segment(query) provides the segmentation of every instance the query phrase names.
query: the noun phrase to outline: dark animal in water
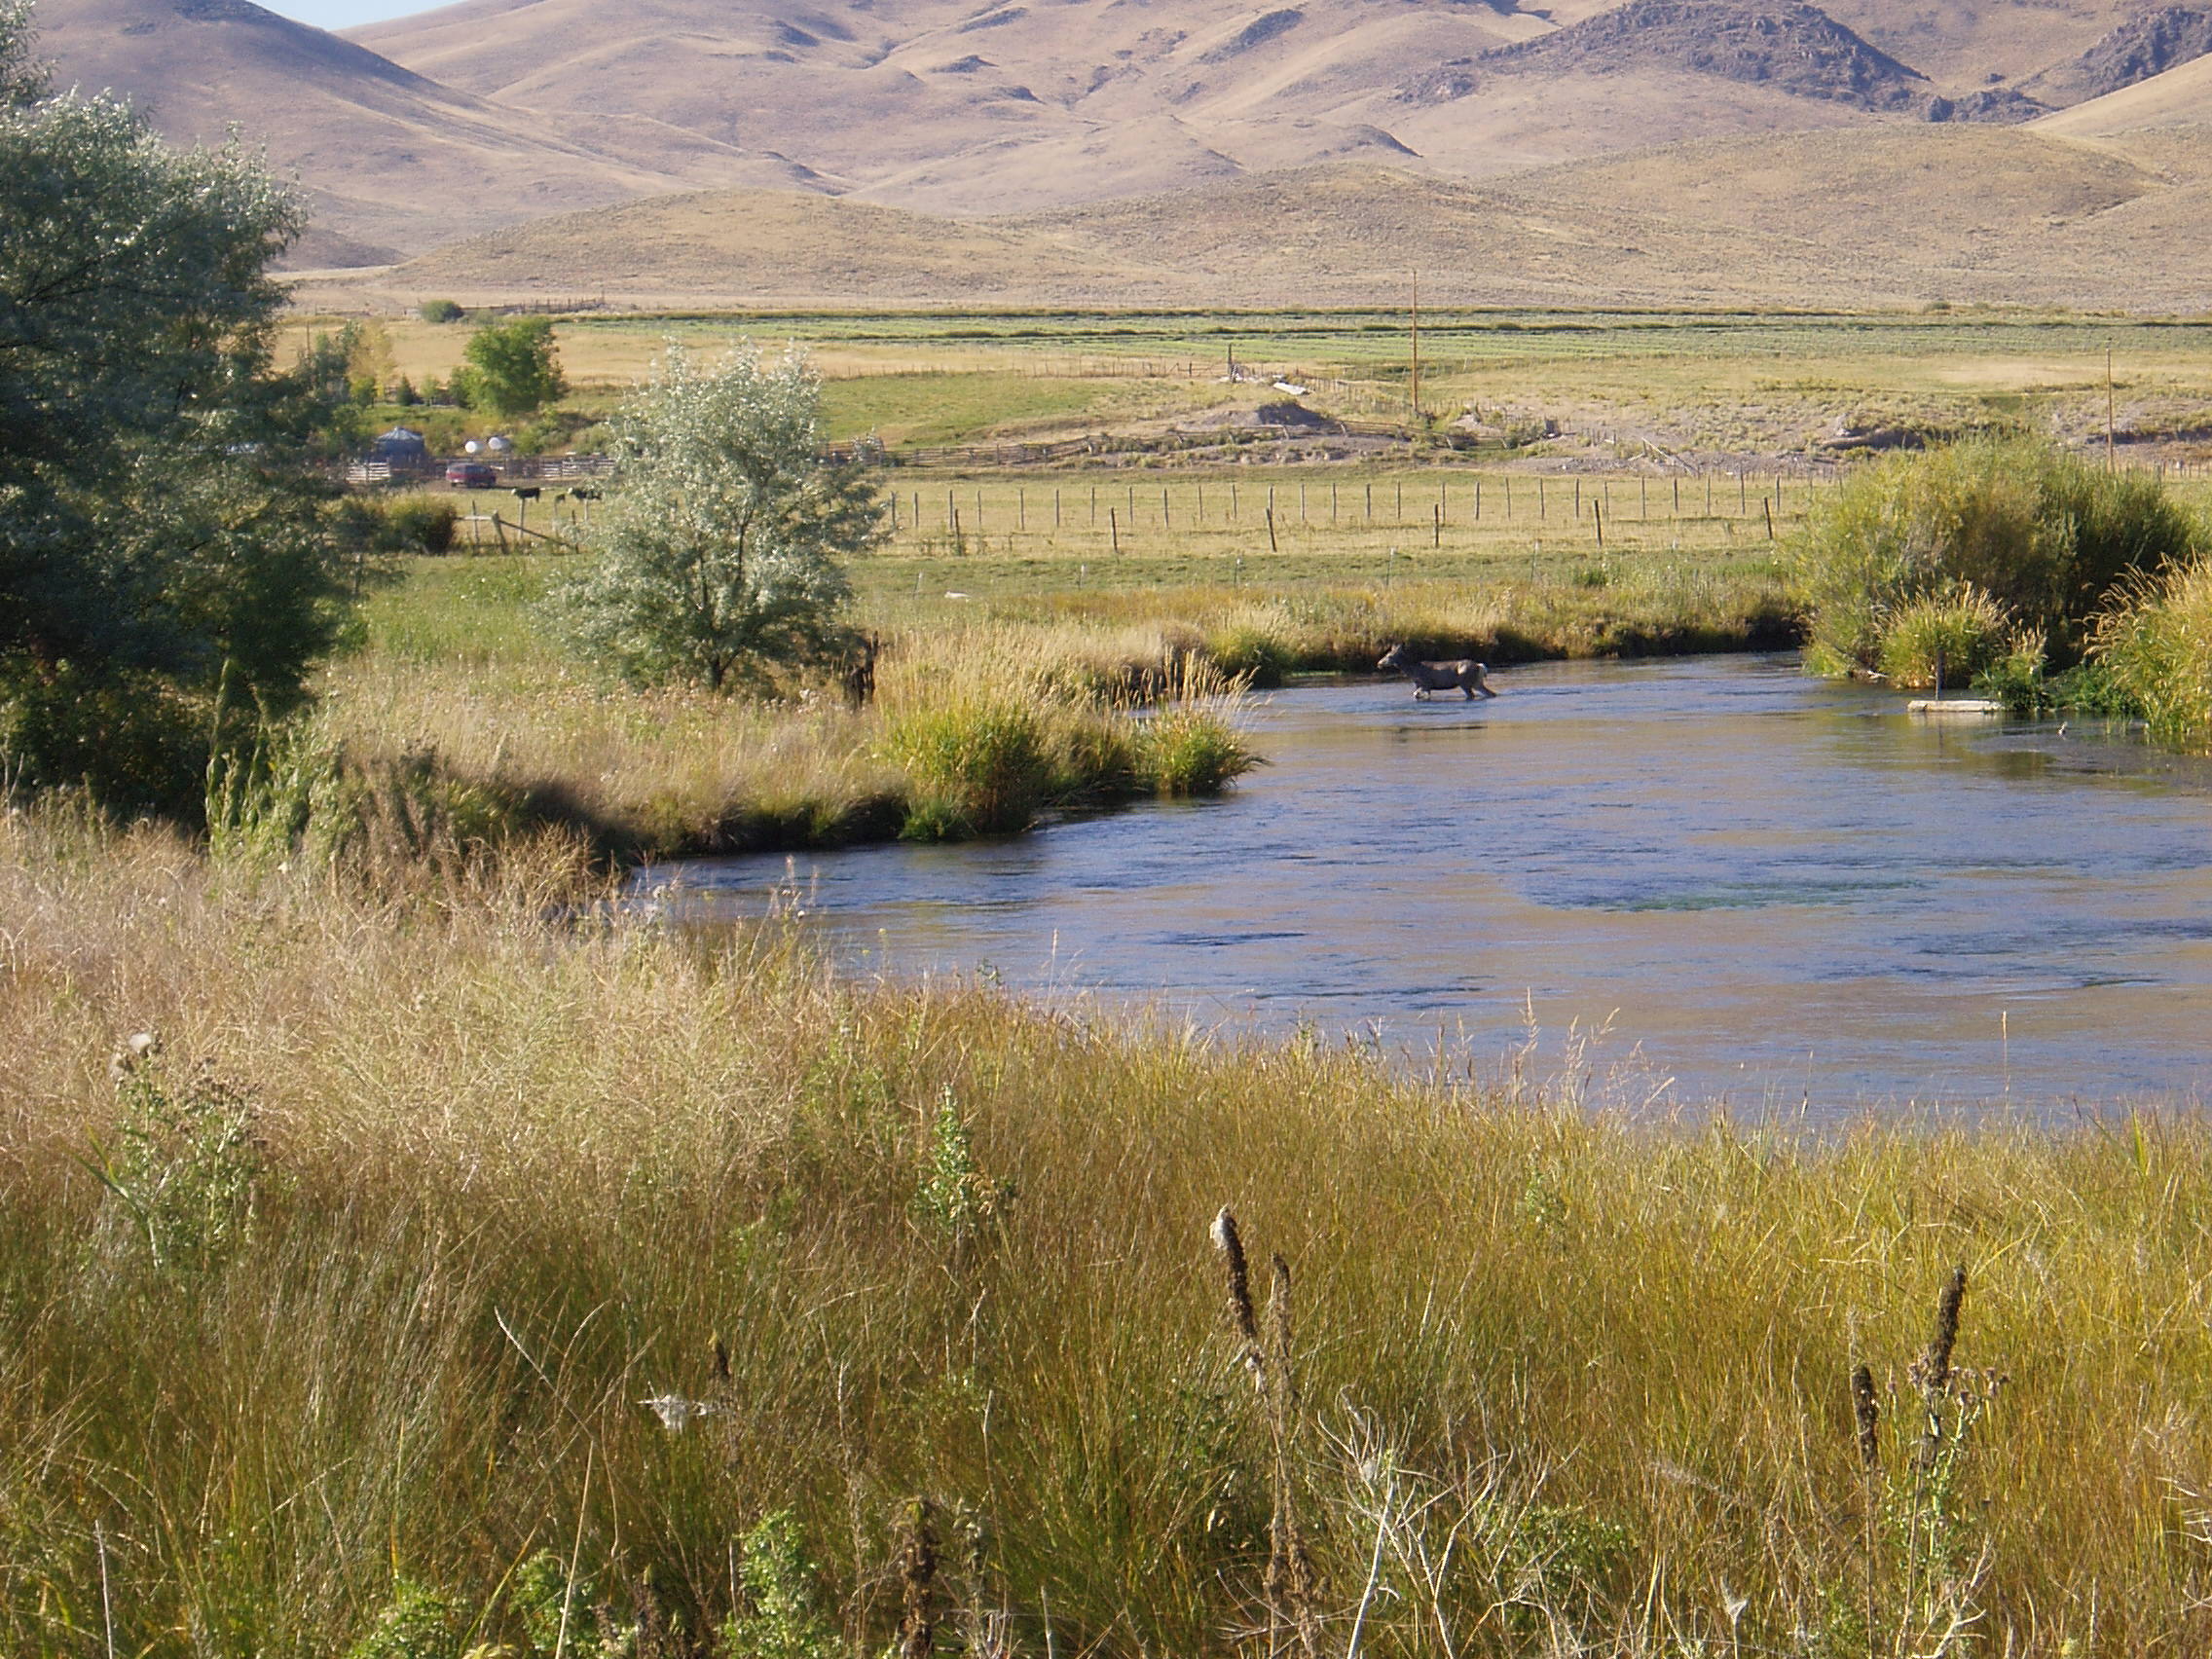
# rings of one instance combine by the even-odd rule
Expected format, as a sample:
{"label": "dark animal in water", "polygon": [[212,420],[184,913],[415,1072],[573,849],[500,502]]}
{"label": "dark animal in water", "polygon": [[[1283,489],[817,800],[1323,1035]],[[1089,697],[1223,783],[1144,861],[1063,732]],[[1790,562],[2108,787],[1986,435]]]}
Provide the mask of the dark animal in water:
{"label": "dark animal in water", "polygon": [[1499,695],[1487,684],[1487,665],[1473,661],[1426,662],[1413,659],[1402,643],[1395,645],[1377,662],[1378,669],[1401,672],[1415,686],[1414,697],[1426,701],[1434,690],[1456,688],[1462,689],[1467,700],[1473,700],[1478,693],[1488,698]]}

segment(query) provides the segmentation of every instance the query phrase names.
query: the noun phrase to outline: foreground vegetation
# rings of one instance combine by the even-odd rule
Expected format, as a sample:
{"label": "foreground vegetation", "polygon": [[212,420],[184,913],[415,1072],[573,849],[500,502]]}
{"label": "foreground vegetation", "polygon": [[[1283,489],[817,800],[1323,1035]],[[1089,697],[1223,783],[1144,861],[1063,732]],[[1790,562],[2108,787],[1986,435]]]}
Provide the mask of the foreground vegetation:
{"label": "foreground vegetation", "polygon": [[[1123,1030],[974,987],[840,983],[783,926],[719,944],[579,903],[575,855],[550,844],[497,864],[213,860],[162,830],[114,833],[53,806],[0,820],[0,1644],[21,1655],[874,1654],[903,1653],[2063,1653],[2199,1650],[2212,1576],[2206,1523],[2212,1141],[2195,1118],[1967,1129],[1895,1123],[1811,1141],[1788,1124],[1638,1124],[1483,1055],[1412,1080],[1362,1048],[1214,1045],[1178,1027]],[[1250,1260],[1240,1304],[1207,1230],[1226,1203]],[[1942,1287],[1966,1268],[1955,1341],[1934,1342]]]}

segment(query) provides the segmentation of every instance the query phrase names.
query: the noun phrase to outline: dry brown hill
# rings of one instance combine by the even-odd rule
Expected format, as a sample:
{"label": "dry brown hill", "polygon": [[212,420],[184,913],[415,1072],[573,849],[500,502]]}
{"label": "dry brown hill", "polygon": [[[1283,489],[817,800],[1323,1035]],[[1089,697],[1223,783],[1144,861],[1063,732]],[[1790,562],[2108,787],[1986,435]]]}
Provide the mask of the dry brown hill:
{"label": "dry brown hill", "polygon": [[379,280],[405,296],[446,295],[465,302],[534,293],[574,293],[578,273],[589,273],[588,288],[623,299],[652,302],[713,296],[806,301],[872,298],[890,302],[959,302],[1001,297],[1015,282],[1025,291],[1103,298],[1115,292],[1148,290],[1148,273],[1033,232],[976,221],[959,221],[818,195],[751,191],[716,191],[670,196],[508,227],[431,253],[384,275]]}
{"label": "dry brown hill", "polygon": [[[1157,218],[1156,198],[1195,188],[1213,204],[1267,198],[1218,193],[1275,170],[1380,166],[1479,180],[1689,141],[1825,132],[1850,154],[1902,156],[1848,143],[1854,133],[1922,133],[1928,115],[2008,120],[2038,112],[2013,82],[2039,69],[2109,78],[2190,46],[2181,7],[2113,35],[2131,0],[1983,0],[1975,7],[1928,8],[1918,0],[1562,0],[1539,11],[1502,0],[472,0],[335,38],[237,0],[43,0],[41,22],[64,79],[127,92],[175,136],[207,138],[237,119],[309,187],[322,219],[307,258],[368,260],[562,211],[711,187],[816,191],[947,215],[1034,213],[1137,197]],[[1622,281],[1638,291],[1697,285],[1685,259],[1701,227],[1668,219],[1667,252],[1627,256]],[[561,291],[595,288],[597,261],[577,255]],[[1889,189],[1888,161],[1832,188]],[[1936,144],[1932,167],[1959,167],[1971,152]],[[802,276],[771,246],[759,272]],[[1315,250],[1347,275],[1367,254]],[[1890,288],[1919,284],[1902,270],[1878,276]],[[1667,212],[1660,198],[1618,210]]]}
{"label": "dry brown hill", "polygon": [[234,122],[267,149],[279,169],[304,181],[318,221],[295,254],[294,264],[362,263],[443,240],[475,228],[679,188],[705,178],[793,188],[808,183],[801,169],[632,116],[531,116],[444,87],[344,38],[292,21],[246,0],[41,0],[38,50],[55,62],[57,85],[122,92],[172,139],[219,142]]}
{"label": "dry brown hill", "polygon": [[1395,161],[1475,178],[1681,139],[1919,120],[1931,113],[2008,120],[2038,114],[2007,83],[2084,52],[2127,14],[2135,0],[1987,0],[1974,7],[1929,7],[1911,0],[1561,0],[1538,11],[1496,0],[904,0],[896,11],[859,0],[640,0],[613,13],[587,0],[466,0],[461,4],[362,29],[354,37],[414,68],[493,101],[541,111],[590,108],[641,115],[750,150],[789,157],[872,200],[952,213],[986,213],[1218,183],[1244,173],[1335,161]]}
{"label": "dry brown hill", "polygon": [[701,193],[507,229],[417,260],[379,278],[391,303],[438,292],[472,301],[572,291],[581,269],[611,296],[651,304],[764,301],[1240,306],[1393,303],[1418,270],[1423,296],[1439,304],[1751,307],[1888,306],[1987,302],[2175,312],[2212,307],[2212,148],[2194,171],[2126,153],[2126,145],[2020,129],[1916,125],[1685,144],[1476,183],[1349,165],[1238,176],[1218,184],[1003,218],[954,220],[841,200],[740,193]]}
{"label": "dry brown hill", "polygon": [[2040,130],[2081,136],[2127,133],[2148,129],[2198,127],[2212,133],[2212,56],[2201,56],[2157,76],[2044,118],[2037,125]]}

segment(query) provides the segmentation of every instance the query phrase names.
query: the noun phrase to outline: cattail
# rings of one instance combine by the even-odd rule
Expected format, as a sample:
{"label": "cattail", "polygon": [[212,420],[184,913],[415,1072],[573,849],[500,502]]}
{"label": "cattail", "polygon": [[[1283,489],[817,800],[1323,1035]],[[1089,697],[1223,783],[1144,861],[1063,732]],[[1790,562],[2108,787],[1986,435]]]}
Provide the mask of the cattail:
{"label": "cattail", "polygon": [[1862,1363],[1853,1370],[1850,1381],[1860,1454],[1863,1468],[1870,1473],[1879,1467],[1879,1442],[1877,1433],[1879,1411],[1873,1378],[1869,1367]]}
{"label": "cattail", "polygon": [[718,1334],[712,1340],[712,1361],[714,1382],[720,1384],[727,1384],[731,1380],[731,1373],[729,1353],[723,1339]]}
{"label": "cattail", "polygon": [[906,1533],[900,1564],[903,1607],[897,1649],[901,1659],[929,1659],[934,1647],[935,1626],[932,1605],[938,1559],[933,1524],[933,1506],[927,1497],[917,1495],[906,1507]]}
{"label": "cattail", "polygon": [[1239,1336],[1252,1347],[1258,1347],[1259,1336],[1249,1286],[1247,1261],[1235,1220],[1231,1210],[1225,1204],[1218,1212],[1211,1227],[1211,1237],[1224,1258],[1231,1319]]}
{"label": "cattail", "polygon": [[1952,1352],[1957,1339],[1966,1281],[1966,1269],[1962,1266],[1955,1267],[1940,1295],[1936,1325],[1926,1356],[1922,1381],[1923,1387],[1931,1394],[1942,1391],[1949,1382]]}

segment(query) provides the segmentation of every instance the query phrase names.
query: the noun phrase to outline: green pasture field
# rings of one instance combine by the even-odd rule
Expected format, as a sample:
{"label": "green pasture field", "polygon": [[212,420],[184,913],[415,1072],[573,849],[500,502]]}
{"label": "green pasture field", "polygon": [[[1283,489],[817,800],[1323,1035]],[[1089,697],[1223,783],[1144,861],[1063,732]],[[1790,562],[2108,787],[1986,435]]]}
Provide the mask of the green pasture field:
{"label": "green pasture field", "polygon": [[[1466,412],[1559,424],[1572,443],[1641,456],[1655,448],[1741,457],[1807,454],[1839,424],[1949,430],[1995,424],[2057,431],[2078,442],[2102,435],[2110,351],[2113,412],[2122,433],[2212,450],[2212,322],[1994,312],[1856,314],[1455,312],[1420,316],[1421,408],[1447,423]],[[565,316],[555,327],[576,408],[602,412],[641,379],[670,340],[709,352],[744,342],[806,350],[826,376],[830,435],[841,440],[872,434],[895,446],[955,444],[1090,433],[1181,419],[1222,404],[1272,397],[1270,380],[1306,386],[1310,408],[1359,419],[1403,420],[1411,416],[1412,318],[1409,310],[1299,313],[857,312]],[[418,382],[451,375],[469,326],[426,324],[411,316],[387,320],[396,368]],[[307,317],[291,325],[292,344],[334,320]],[[1231,353],[1261,382],[1226,383]]]}

